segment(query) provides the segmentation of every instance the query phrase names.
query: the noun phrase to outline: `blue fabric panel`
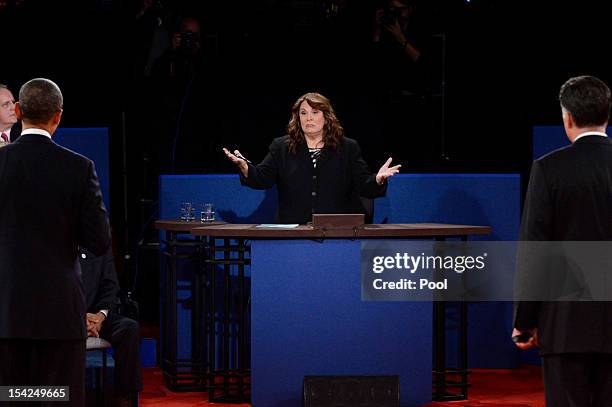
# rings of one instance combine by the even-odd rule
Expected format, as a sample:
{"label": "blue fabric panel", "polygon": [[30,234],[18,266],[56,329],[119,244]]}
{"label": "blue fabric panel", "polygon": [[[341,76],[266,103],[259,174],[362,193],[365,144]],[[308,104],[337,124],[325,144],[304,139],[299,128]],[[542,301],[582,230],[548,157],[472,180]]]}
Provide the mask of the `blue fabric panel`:
{"label": "blue fabric panel", "polygon": [[567,137],[563,126],[533,126],[533,158],[534,160],[550,152],[562,147],[569,145],[570,143]]}
{"label": "blue fabric panel", "polygon": [[[533,126],[533,138],[532,142],[533,150],[533,158],[534,160],[546,154],[555,150],[569,145],[570,143],[565,133],[564,127],[561,125],[556,126]],[[606,128],[609,135],[611,127]]]}
{"label": "blue fabric panel", "polygon": [[[375,222],[387,223],[430,222],[483,225],[490,225],[493,229],[493,235],[483,239],[504,240],[513,240],[517,237],[520,218],[520,176],[515,174],[401,174],[391,179],[387,197],[375,200]],[[213,202],[217,208],[218,218],[234,223],[257,223],[274,221],[276,210],[276,191],[255,191],[241,186],[237,175],[173,175],[160,177],[160,218],[177,218],[180,202],[188,200],[198,203]],[[469,307],[469,367],[511,368],[518,365],[519,355],[509,338],[512,320],[511,303],[472,303]],[[186,347],[190,337],[189,325],[186,319],[179,336]],[[448,340],[450,361],[456,356],[451,323]],[[392,308],[401,304],[396,303],[387,305]],[[253,360],[259,356],[254,351]]]}
{"label": "blue fabric panel", "polygon": [[[188,201],[196,204],[198,211],[204,203],[214,203],[216,212],[216,219],[232,223],[261,223],[273,221],[276,215],[277,201],[276,189],[261,191],[243,187],[240,183],[238,175],[216,175],[161,175],[160,180],[160,188],[159,217],[163,219],[178,219],[181,202]],[[196,212],[196,219],[199,219],[199,212]]]}
{"label": "blue fabric panel", "polygon": [[[521,191],[520,175],[516,174],[399,174],[391,179],[386,197],[375,200],[375,222],[388,223],[414,223],[427,222],[457,224],[488,225],[492,227],[493,235],[480,238],[490,240],[517,240],[520,221]],[[469,304],[468,319],[469,366],[473,368],[511,368],[519,365],[519,352],[510,340],[512,320],[512,303],[492,302]],[[451,308],[448,312],[448,324],[447,351],[448,359],[452,362],[456,360],[456,312]]]}
{"label": "blue fabric panel", "polygon": [[513,240],[517,238],[520,219],[520,176],[516,174],[399,174],[391,179],[386,197],[375,200],[375,223],[421,223],[425,222],[457,224],[491,225],[494,233],[486,240]]}
{"label": "blue fabric panel", "polygon": [[[240,183],[238,175],[164,175],[160,176],[159,219],[178,219],[181,202],[188,201],[196,204],[196,221],[200,218],[199,210],[204,203],[214,203],[216,212],[216,219],[232,223],[261,223],[273,221],[276,216],[277,198],[276,189],[261,191],[254,190],[244,187]],[[192,293],[193,277],[197,262],[190,260],[179,261],[177,272],[178,277],[177,286],[177,357],[182,358],[191,358],[192,334]],[[160,265],[163,276],[165,272],[166,264],[165,258],[161,258]],[[216,309],[221,309],[222,303],[218,303]],[[165,287],[161,286],[161,292],[164,293]],[[163,284],[163,277],[159,284]]]}
{"label": "blue fabric panel", "polygon": [[109,151],[109,143],[108,128],[58,128],[52,139],[58,144],[90,159],[94,162],[97,174],[99,179],[105,205],[110,214],[110,184]]}
{"label": "blue fabric panel", "polygon": [[252,362],[252,400],[254,406],[281,407],[301,407],[303,376],[308,375],[399,375],[402,405],[419,406],[431,400],[432,340],[432,305],[428,302],[402,303],[362,302],[360,284],[360,241],[328,240],[322,243],[310,241],[283,240],[263,241],[252,241],[252,335],[251,340]]}

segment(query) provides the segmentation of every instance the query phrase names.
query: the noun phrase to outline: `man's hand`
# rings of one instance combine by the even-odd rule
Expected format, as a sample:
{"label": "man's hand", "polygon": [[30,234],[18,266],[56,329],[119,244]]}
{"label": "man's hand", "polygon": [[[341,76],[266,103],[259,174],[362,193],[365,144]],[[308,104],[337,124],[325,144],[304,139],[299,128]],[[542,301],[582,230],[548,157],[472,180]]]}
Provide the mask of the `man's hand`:
{"label": "man's hand", "polygon": [[[523,350],[525,350],[539,346],[538,341],[537,329],[533,329],[525,332],[529,332],[531,336],[528,342],[517,342],[515,343],[517,347]],[[514,328],[512,333],[512,337],[520,335],[524,332],[522,331],[517,330],[519,329]]]}
{"label": "man's hand", "polygon": [[376,182],[381,186],[386,180],[386,179],[398,173],[401,166],[401,164],[389,167],[392,161],[391,156],[379,170],[376,176]]}
{"label": "man's hand", "polygon": [[88,336],[93,337],[99,337],[99,333],[102,327],[102,323],[106,318],[102,312],[99,312],[95,314],[87,313],[86,318],[87,328],[87,332]]}
{"label": "man's hand", "polygon": [[406,37],[401,28],[399,21],[396,18],[394,21],[388,24],[384,24],[383,27],[386,31],[390,33],[395,40],[401,45],[405,43],[406,41]]}

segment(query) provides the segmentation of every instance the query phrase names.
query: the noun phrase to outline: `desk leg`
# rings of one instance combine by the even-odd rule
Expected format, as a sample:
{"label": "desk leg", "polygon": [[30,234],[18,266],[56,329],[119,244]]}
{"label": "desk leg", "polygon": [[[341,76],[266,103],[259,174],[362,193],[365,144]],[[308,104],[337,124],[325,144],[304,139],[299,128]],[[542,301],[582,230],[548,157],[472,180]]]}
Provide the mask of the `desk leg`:
{"label": "desk leg", "polygon": [[[230,250],[224,250],[224,259],[225,261],[223,266],[224,272],[224,299],[223,322],[223,362],[222,366],[223,372],[223,391],[225,395],[229,394],[229,388],[230,382],[229,378],[230,370],[230,321],[231,305],[230,301],[231,289],[231,268],[229,262],[231,255]],[[229,249],[231,241],[228,239],[224,239],[224,246]]]}
{"label": "desk leg", "polygon": [[203,330],[202,315],[204,310],[203,306],[202,289],[203,280],[202,277],[202,256],[204,252],[202,245],[198,245],[196,252],[197,253],[195,274],[193,278],[192,295],[192,359],[194,363],[192,370],[195,386],[199,386],[206,385],[204,377],[205,373],[202,368],[204,364],[202,346],[203,338]]}
{"label": "desk leg", "polygon": [[175,381],[178,373],[177,368],[177,344],[176,340],[177,324],[177,299],[176,295],[177,287],[176,285],[177,263],[177,234],[170,231],[166,231],[166,265],[164,275],[165,300],[163,306],[163,313],[164,319],[163,323],[162,358],[162,370],[166,373],[166,377],[171,388],[176,386]]}
{"label": "desk leg", "polygon": [[433,312],[434,322],[433,324],[434,330],[433,334],[434,338],[434,349],[433,362],[434,370],[433,374],[434,380],[434,391],[432,399],[435,401],[444,400],[444,396],[446,395],[446,356],[445,351],[446,341],[445,318],[446,308],[444,302],[434,301],[433,306]]}
{"label": "desk leg", "polygon": [[210,242],[210,258],[208,270],[209,272],[209,284],[208,289],[209,293],[208,300],[208,329],[209,357],[209,382],[208,386],[209,390],[209,400],[213,400],[215,395],[217,358],[216,351],[216,304],[216,262],[217,252],[216,239],[211,237]]}
{"label": "desk leg", "polygon": [[[466,301],[461,301],[459,305],[460,309],[460,330],[459,347],[458,351],[459,356],[458,361],[459,361],[458,372],[460,375],[460,387],[462,395],[462,399],[468,399],[468,390],[470,386],[468,377],[469,373],[468,368],[468,311],[468,305]],[[464,242],[468,240],[467,236],[462,236],[461,240]],[[465,279],[467,273],[463,273],[462,279]]]}
{"label": "desk leg", "polygon": [[[209,336],[210,379],[209,384],[209,402],[248,402],[250,398],[250,372],[247,368],[246,352],[246,321],[248,317],[245,302],[246,287],[245,282],[245,266],[251,263],[245,256],[245,252],[250,250],[243,239],[236,239],[236,243],[232,245],[232,239],[218,239],[223,241],[223,246],[212,244],[213,252],[210,262],[211,266],[210,295],[210,317],[211,325]],[[222,311],[215,313],[217,300],[215,271],[217,265],[222,265],[223,277],[223,291],[217,295],[223,295],[222,304]],[[237,275],[238,279],[237,290],[232,283],[232,272],[237,266]],[[232,300],[237,293],[237,304]],[[223,251],[223,256],[217,255],[219,251]]]}
{"label": "desk leg", "polygon": [[243,238],[238,241],[239,279],[239,300],[238,309],[239,315],[239,325],[237,330],[238,340],[238,390],[239,398],[244,399],[247,397],[245,393],[245,382],[244,384],[246,365],[246,318],[245,295],[245,252],[247,249]]}
{"label": "desk leg", "polygon": [[[446,357],[446,328],[447,320],[446,316],[448,308],[446,302],[440,301],[434,301],[433,306],[434,327],[433,384],[433,388],[432,401],[449,401],[464,400],[468,398],[469,378],[467,347],[467,335],[468,331],[467,320],[468,316],[467,303],[464,301],[457,303],[459,316],[459,328],[457,355],[457,367],[451,368],[447,366]],[[449,388],[458,388],[460,392],[456,393],[449,392]],[[459,376],[459,381],[455,380],[449,380],[448,376]],[[467,241],[467,236],[461,236],[461,241]],[[443,238],[436,238],[437,241],[442,241],[446,239]]]}
{"label": "desk leg", "polygon": [[[206,385],[205,358],[202,344],[203,340],[202,303],[202,273],[201,268],[202,242],[183,242],[178,240],[178,233],[166,230],[166,249],[162,252],[166,259],[165,264],[162,289],[164,294],[164,300],[162,306],[162,357],[161,366],[168,387],[174,391],[199,391],[204,390]],[[179,264],[180,259],[198,261],[195,273],[192,277],[191,294],[192,307],[191,328],[191,356],[187,358],[178,358],[178,316],[179,311],[178,302],[177,283]]]}

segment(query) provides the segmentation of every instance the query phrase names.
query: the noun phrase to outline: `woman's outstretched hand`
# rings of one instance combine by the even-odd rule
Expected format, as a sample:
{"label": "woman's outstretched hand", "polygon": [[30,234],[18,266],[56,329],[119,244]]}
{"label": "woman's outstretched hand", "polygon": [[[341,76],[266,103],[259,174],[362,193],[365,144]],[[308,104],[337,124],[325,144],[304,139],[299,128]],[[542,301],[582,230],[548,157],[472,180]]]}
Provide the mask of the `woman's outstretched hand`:
{"label": "woman's outstretched hand", "polygon": [[381,185],[389,178],[393,176],[398,173],[400,168],[401,168],[401,164],[390,167],[392,160],[391,156],[379,170],[376,176],[376,182]]}
{"label": "woman's outstretched hand", "polygon": [[237,150],[232,153],[224,147],[223,151],[228,159],[238,167],[245,178],[248,176],[248,162],[246,158]]}

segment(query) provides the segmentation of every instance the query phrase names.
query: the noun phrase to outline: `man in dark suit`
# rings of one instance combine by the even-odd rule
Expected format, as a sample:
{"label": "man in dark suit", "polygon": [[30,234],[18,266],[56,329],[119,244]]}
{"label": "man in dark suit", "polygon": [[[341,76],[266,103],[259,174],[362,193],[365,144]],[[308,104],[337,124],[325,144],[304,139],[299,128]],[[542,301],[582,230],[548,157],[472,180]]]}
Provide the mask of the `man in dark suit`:
{"label": "man in dark suit", "polygon": [[25,385],[69,386],[70,405],[84,406],[85,341],[86,337],[85,301],[78,258],[78,247],[82,246],[99,255],[104,254],[109,247],[110,235],[107,214],[104,207],[98,179],[92,161],[57,145],[50,139],[62,119],[63,97],[57,85],[50,80],[39,78],[27,82],[21,88],[15,109],[17,117],[22,120],[23,130],[18,140],[0,149],[0,362],[0,386]]}
{"label": "man in dark suit", "polygon": [[86,295],[88,336],[100,337],[110,342],[113,347],[115,366],[115,392],[118,396],[118,406],[124,406],[137,405],[138,392],[142,390],[140,364],[140,342],[139,325],[137,321],[123,316],[116,312],[118,301],[119,285],[114,265],[113,255],[110,249],[102,256],[97,256],[85,249],[81,248],[80,253],[80,259],[83,281]]}
{"label": "man in dark suit", "polygon": [[[521,241],[612,241],[612,143],[605,133],[610,114],[611,100],[610,89],[599,79],[588,76],[570,78],[562,87],[559,96],[566,133],[572,144],[540,158],[533,163],[523,214],[520,235]],[[525,333],[530,339],[516,344],[522,349],[538,346],[542,357],[547,407],[586,406],[600,407],[612,405],[612,302],[578,301],[520,301],[516,305],[513,337]],[[551,285],[568,270],[554,269],[546,283]],[[527,269],[524,274],[537,280],[539,270]]]}

